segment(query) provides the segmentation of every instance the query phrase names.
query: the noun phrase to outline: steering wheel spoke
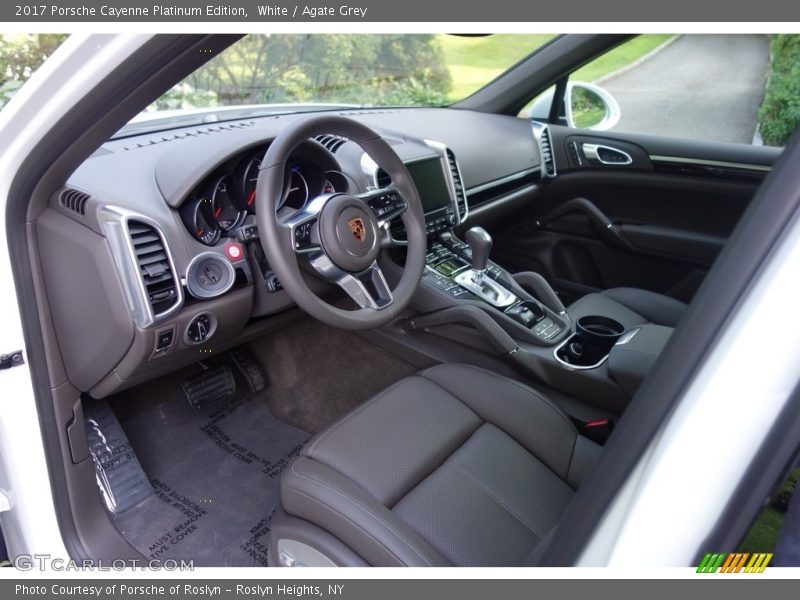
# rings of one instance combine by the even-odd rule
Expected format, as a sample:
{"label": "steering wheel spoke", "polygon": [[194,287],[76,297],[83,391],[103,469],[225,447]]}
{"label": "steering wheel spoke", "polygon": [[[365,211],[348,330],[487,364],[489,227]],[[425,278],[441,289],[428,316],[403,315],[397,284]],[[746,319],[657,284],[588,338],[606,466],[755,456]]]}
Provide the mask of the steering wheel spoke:
{"label": "steering wheel spoke", "polygon": [[290,241],[293,251],[297,254],[305,255],[321,251],[318,229],[318,224],[316,216],[312,216],[290,226]]}
{"label": "steering wheel spoke", "polygon": [[379,227],[382,227],[403,214],[408,207],[408,204],[397,189],[393,187],[388,187],[356,195],[368,205],[378,222]]}
{"label": "steering wheel spoke", "polygon": [[319,231],[319,211],[325,202],[315,200],[301,212],[279,222],[282,227],[284,235],[295,254],[304,255],[312,254],[321,251],[321,247]]}
{"label": "steering wheel spoke", "polygon": [[326,279],[335,283],[344,291],[363,309],[380,310],[390,305],[393,301],[393,295],[379,266],[377,260],[364,270],[357,273],[352,273],[339,269],[325,254],[317,254],[310,258],[309,262],[314,269]]}
{"label": "steering wheel spoke", "polygon": [[380,268],[376,262],[359,274],[346,274],[336,282],[361,308],[371,308],[377,310],[385,308],[393,302],[393,297],[390,289]]}

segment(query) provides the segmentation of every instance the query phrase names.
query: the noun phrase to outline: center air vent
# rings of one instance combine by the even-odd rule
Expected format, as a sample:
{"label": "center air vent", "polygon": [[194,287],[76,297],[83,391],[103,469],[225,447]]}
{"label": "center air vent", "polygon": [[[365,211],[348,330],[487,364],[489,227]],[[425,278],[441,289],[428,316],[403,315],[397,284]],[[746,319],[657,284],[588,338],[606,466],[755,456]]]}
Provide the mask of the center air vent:
{"label": "center air vent", "polygon": [[458,222],[461,223],[467,218],[468,212],[468,203],[461,176],[460,171],[455,155],[452,150],[446,147],[445,151],[450,172],[454,188],[458,215]]}
{"label": "center air vent", "polygon": [[169,259],[162,237],[154,227],[141,221],[130,219],[128,223],[128,229],[140,274],[148,301],[156,318],[172,309],[180,300],[178,292],[178,284]]}
{"label": "center air vent", "polygon": [[340,147],[349,141],[347,138],[341,136],[329,134],[315,136],[317,137],[313,138],[332,153],[336,153]]}
{"label": "center air vent", "polygon": [[90,196],[87,194],[71,188],[66,188],[60,193],[59,200],[61,206],[71,211],[81,215],[85,215],[85,208]]}

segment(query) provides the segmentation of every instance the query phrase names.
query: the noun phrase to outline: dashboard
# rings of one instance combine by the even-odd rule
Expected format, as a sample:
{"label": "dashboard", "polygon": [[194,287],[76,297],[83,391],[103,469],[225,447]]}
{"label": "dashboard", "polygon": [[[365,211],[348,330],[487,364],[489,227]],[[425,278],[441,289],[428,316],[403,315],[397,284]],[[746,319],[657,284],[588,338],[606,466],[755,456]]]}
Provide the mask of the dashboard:
{"label": "dashboard", "polygon": [[[53,311],[53,321],[69,379],[82,390],[100,398],[197,360],[198,352],[219,351],[261,331],[294,304],[270,270],[258,241],[256,193],[259,168],[270,143],[284,127],[307,115],[293,114],[205,124],[107,141],[73,173],[64,188],[57,191],[36,223],[44,282]],[[555,173],[548,163],[547,146],[529,120],[463,110],[414,108],[336,111],[361,122],[379,133],[406,165],[417,186],[425,210],[428,233],[468,227],[521,207],[532,200],[542,179]],[[386,173],[355,143],[339,136],[323,135],[306,141],[293,152],[287,165],[285,200],[276,208],[280,216],[289,216],[320,195],[341,192],[358,194],[390,185]],[[403,231],[395,225],[390,235],[402,243]]]}

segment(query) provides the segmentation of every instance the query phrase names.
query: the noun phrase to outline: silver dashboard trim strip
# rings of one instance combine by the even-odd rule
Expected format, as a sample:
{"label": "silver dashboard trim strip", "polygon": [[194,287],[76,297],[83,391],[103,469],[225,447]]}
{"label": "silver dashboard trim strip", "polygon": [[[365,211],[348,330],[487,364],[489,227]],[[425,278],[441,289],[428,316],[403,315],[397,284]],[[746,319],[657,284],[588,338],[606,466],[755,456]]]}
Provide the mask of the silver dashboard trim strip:
{"label": "silver dashboard trim strip", "polygon": [[[463,185],[463,178],[457,156],[444,143],[434,140],[427,139],[423,140],[426,145],[440,153],[443,169],[446,179],[449,184],[449,190],[451,198],[451,203],[458,222],[454,225],[459,225],[467,219],[469,212],[469,205],[468,196]],[[464,195],[464,214],[462,215],[460,211],[457,194],[454,181],[447,154],[448,150],[452,153],[456,170],[462,186],[462,191]]]}
{"label": "silver dashboard trim strip", "polygon": [[478,216],[505,204],[513,202],[518,199],[521,195],[535,192],[540,185],[532,182],[531,184],[508,193],[500,197],[475,206],[470,210],[473,217]]}
{"label": "silver dashboard trim strip", "polygon": [[735,162],[710,160],[695,158],[660,155],[649,155],[650,161],[704,166],[736,168],[747,170],[752,170],[762,172],[771,172],[772,166]]}
{"label": "silver dashboard trim strip", "polygon": [[541,167],[535,167],[514,173],[502,178],[494,180],[466,190],[466,195],[475,194],[497,187],[504,185],[533,174],[541,172]]}

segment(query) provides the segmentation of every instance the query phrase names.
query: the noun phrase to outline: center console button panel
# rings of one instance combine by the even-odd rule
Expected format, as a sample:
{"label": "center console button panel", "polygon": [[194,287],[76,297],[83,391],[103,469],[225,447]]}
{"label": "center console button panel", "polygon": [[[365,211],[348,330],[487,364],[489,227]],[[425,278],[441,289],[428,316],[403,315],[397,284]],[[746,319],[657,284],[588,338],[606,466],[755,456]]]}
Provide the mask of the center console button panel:
{"label": "center console button panel", "polygon": [[[505,313],[506,316],[527,329],[540,340],[546,342],[557,337],[563,330],[563,326],[547,316],[547,312],[539,302],[519,298],[504,282],[508,278],[498,266],[489,261],[486,271],[480,284],[473,282],[470,268],[471,254],[469,246],[454,235],[449,230],[432,240],[426,256],[426,268],[423,274],[423,280],[454,299],[482,301],[495,310]],[[495,294],[490,298],[486,297],[488,293],[484,293],[478,288],[489,288]]]}

